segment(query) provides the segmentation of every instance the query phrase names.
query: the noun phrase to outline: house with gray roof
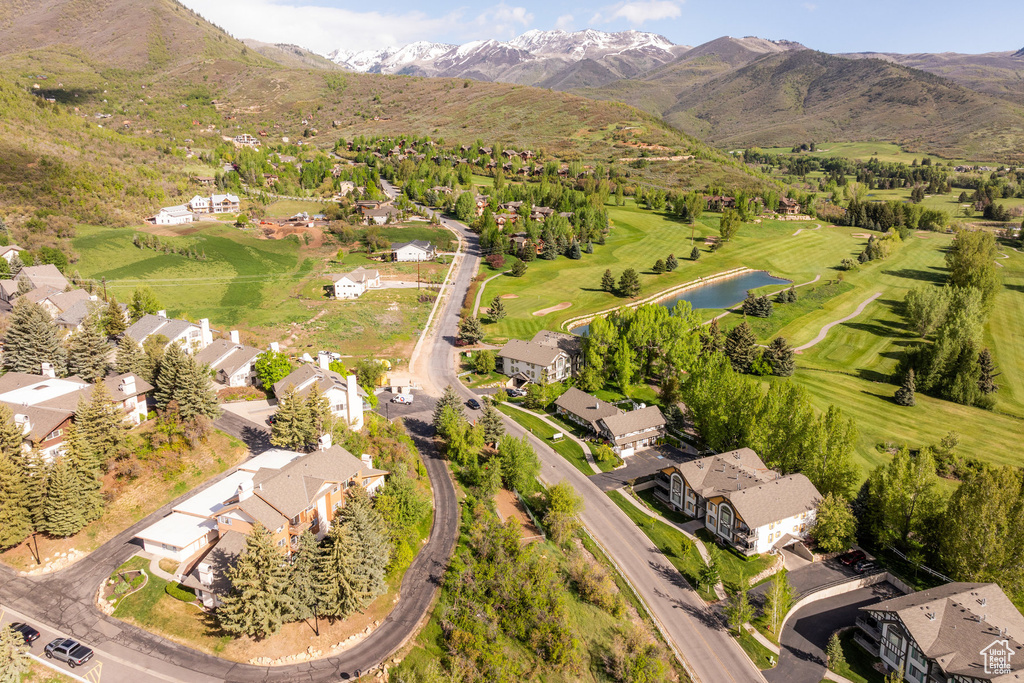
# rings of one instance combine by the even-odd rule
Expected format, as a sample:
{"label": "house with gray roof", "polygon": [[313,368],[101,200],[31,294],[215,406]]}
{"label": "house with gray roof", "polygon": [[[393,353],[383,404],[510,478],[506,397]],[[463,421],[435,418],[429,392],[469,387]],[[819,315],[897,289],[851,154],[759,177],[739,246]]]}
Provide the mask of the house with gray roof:
{"label": "house with gray roof", "polygon": [[667,423],[658,406],[647,406],[642,408],[626,412],[620,411],[602,418],[598,420],[599,433],[610,442],[614,451],[622,457],[628,457],[638,451],[661,443],[665,435]]}
{"label": "house with gray roof", "polygon": [[1024,618],[998,585],[993,583],[952,583],[894,598],[861,608],[861,615],[856,622],[855,641],[880,658],[887,672],[901,671],[903,680],[914,683],[1017,683],[1024,678]]}
{"label": "house with gray roof", "polygon": [[538,383],[561,381],[577,375],[582,365],[582,339],[574,335],[544,330],[537,333],[531,341],[516,339],[510,339],[498,353],[499,371],[511,378],[520,374],[531,382]]}
{"label": "house with gray roof", "polygon": [[165,347],[176,342],[180,342],[184,350],[191,354],[195,354],[210,345],[214,341],[208,319],[201,319],[198,324],[183,320],[167,318],[165,311],[159,311],[156,315],[147,314],[127,328],[124,334],[135,341],[140,347],[151,336],[160,335],[167,339]]}
{"label": "house with gray roof", "polygon": [[599,420],[621,413],[620,409],[607,401],[603,401],[572,386],[560,396],[554,403],[557,414],[575,423],[588,428],[596,434],[600,431]]}
{"label": "house with gray roof", "polygon": [[703,520],[707,530],[746,555],[774,552],[807,539],[821,497],[815,486],[802,474],[783,475],[767,467],[752,449],[744,448],[686,462],[663,469],[656,480],[659,488],[656,492],[675,509],[695,519]]}
{"label": "house with gray roof", "polygon": [[435,259],[437,255],[435,247],[430,241],[414,240],[413,241],[393,244],[391,248],[392,256],[394,261],[403,262],[407,262],[430,261]]}
{"label": "house with gray roof", "polygon": [[57,267],[51,264],[43,264],[43,265],[23,267],[14,278],[0,281],[0,297],[5,301],[11,301],[18,296],[19,284],[22,288],[27,286],[29,292],[42,288],[47,295],[60,293],[69,288],[70,284]]}
{"label": "house with gray roof", "polygon": [[255,361],[263,353],[260,349],[240,343],[237,331],[231,331],[231,339],[221,339],[213,341],[205,348],[195,354],[196,361],[209,367],[215,374],[215,381],[228,387],[256,386],[258,382],[254,368]]}
{"label": "house with gray roof", "polygon": [[381,288],[381,280],[379,271],[367,269],[360,266],[352,271],[331,276],[334,299],[352,299],[357,298],[371,288]]}
{"label": "house with gray roof", "polygon": [[345,377],[329,369],[330,356],[324,355],[319,358],[318,364],[309,363],[303,365],[275,384],[273,388],[278,401],[290,391],[294,391],[298,397],[306,397],[315,384],[329,403],[332,415],[343,420],[351,429],[360,430],[364,422],[363,413],[370,408],[363,400],[368,395],[358,384],[357,375],[351,374]]}

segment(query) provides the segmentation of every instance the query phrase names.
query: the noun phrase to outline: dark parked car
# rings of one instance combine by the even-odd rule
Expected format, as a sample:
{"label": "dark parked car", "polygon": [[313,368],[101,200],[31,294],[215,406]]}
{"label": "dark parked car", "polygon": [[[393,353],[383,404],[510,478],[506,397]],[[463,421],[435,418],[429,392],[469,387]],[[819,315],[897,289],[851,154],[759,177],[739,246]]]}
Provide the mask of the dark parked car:
{"label": "dark parked car", "polygon": [[25,644],[30,646],[41,637],[39,631],[26,624],[19,622],[14,622],[10,624],[10,628],[21,635],[23,637]]}
{"label": "dark parked car", "polygon": [[860,550],[853,550],[841,555],[838,559],[843,565],[852,566],[866,558],[865,553]]}
{"label": "dark parked car", "polygon": [[83,665],[91,659],[94,654],[93,650],[71,639],[58,638],[51,642],[46,646],[44,651],[47,658],[51,658],[66,662],[70,668]]}
{"label": "dark parked car", "polygon": [[475,410],[479,410],[481,407],[481,405],[477,399],[469,399],[467,402],[468,407]]}
{"label": "dark parked car", "polygon": [[873,570],[877,568],[875,562],[868,560],[862,560],[855,565],[854,566],[854,571],[858,574],[863,574]]}

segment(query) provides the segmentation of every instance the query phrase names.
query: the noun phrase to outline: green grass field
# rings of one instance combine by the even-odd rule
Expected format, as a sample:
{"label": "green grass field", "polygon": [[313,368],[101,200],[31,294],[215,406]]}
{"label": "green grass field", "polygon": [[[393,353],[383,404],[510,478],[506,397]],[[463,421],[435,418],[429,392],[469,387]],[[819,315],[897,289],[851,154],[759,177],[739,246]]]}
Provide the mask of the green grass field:
{"label": "green grass field", "polygon": [[504,405],[498,405],[497,409],[512,418],[522,426],[530,430],[533,434],[546,441],[550,447],[561,455],[583,473],[588,476],[594,473],[586,459],[583,449],[575,442],[568,438],[563,438],[557,441],[552,441],[551,437],[559,431],[528,412]]}
{"label": "green grass field", "polygon": [[[840,143],[823,143],[818,145],[815,152],[801,152],[800,156],[827,157],[838,157],[866,161],[873,157],[877,157],[881,162],[902,162],[910,165],[915,158],[919,163],[928,157],[935,162],[944,162],[951,161],[955,164],[969,163],[962,159],[945,159],[936,155],[905,151],[898,144],[882,142],[842,142]],[[766,153],[792,155],[792,147],[778,148],[763,148]]]}

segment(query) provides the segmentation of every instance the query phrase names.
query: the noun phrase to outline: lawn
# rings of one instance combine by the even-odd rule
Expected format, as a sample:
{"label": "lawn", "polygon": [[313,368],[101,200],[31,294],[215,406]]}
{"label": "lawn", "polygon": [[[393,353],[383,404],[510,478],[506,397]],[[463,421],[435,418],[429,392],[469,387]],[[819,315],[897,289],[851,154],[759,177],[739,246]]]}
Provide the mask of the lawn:
{"label": "lawn", "polygon": [[[818,145],[815,152],[802,152],[798,155],[823,158],[830,157],[838,157],[866,161],[874,156],[883,162],[902,162],[910,165],[916,158],[919,163],[928,157],[934,162],[943,162],[951,161],[955,164],[968,163],[964,160],[948,160],[936,155],[905,151],[898,144],[874,141],[875,142],[859,142],[823,143]],[[792,147],[766,148],[763,151],[774,154],[792,155]]]}
{"label": "lawn", "polygon": [[283,218],[288,218],[299,213],[305,212],[312,215],[322,211],[324,203],[323,199],[312,199],[308,201],[290,200],[283,199],[268,204],[266,208],[266,217],[278,219]]}
{"label": "lawn", "polygon": [[37,661],[33,660],[29,671],[21,676],[20,683],[72,683],[76,680]]}
{"label": "lawn", "polygon": [[822,280],[815,284],[795,289],[798,299],[793,303],[781,304],[774,301],[774,293],[787,288],[772,289],[773,313],[769,318],[745,317],[741,315],[730,315],[722,319],[721,324],[723,331],[730,330],[745,321],[750,325],[759,343],[767,344],[779,331],[811,312],[824,309],[826,303],[832,299],[853,289],[855,285],[835,280]]}
{"label": "lawn", "polygon": [[846,661],[845,665],[831,669],[836,673],[855,683],[884,683],[885,677],[874,669],[873,665],[880,660],[869,653],[853,640],[854,630],[848,630],[840,634],[840,641]]}
{"label": "lawn", "polygon": [[512,418],[523,427],[530,430],[532,434],[544,440],[553,449],[587,476],[595,474],[587,461],[583,449],[571,439],[564,437],[557,441],[552,441],[551,437],[559,431],[525,410],[514,408],[507,405],[497,405],[498,410]]}
{"label": "lawn", "polygon": [[758,669],[763,670],[773,668],[777,662],[777,656],[763,645],[751,634],[746,629],[742,629],[737,637],[739,643],[744,650]]}

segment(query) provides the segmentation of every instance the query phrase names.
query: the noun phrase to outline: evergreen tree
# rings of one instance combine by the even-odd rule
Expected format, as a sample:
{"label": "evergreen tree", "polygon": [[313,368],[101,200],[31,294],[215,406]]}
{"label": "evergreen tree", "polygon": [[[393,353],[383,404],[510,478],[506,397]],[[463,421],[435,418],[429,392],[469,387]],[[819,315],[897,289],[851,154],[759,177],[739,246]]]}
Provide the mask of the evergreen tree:
{"label": "evergreen tree", "polygon": [[547,239],[543,239],[543,244],[540,256],[541,260],[555,260],[558,255],[558,249],[556,241],[554,237],[549,235]]}
{"label": "evergreen tree", "polygon": [[568,258],[573,260],[577,260],[581,259],[582,255],[580,246],[578,242],[574,239],[573,239],[566,254]]}
{"label": "evergreen tree", "polygon": [[90,382],[103,378],[106,374],[108,369],[108,359],[111,348],[100,331],[99,320],[91,316],[84,321],[81,330],[70,335],[67,340],[67,369],[69,374],[78,376]]}
{"label": "evergreen tree", "polygon": [[674,255],[675,254],[670,254],[667,259],[665,263],[666,269],[669,272],[676,270],[678,266],[678,261]]}
{"label": "evergreen tree", "polygon": [[487,312],[489,319],[495,323],[499,322],[506,317],[506,311],[500,296],[495,296],[492,300]]}
{"label": "evergreen tree", "polygon": [[25,474],[27,489],[25,497],[25,506],[30,512],[33,527],[40,531],[45,529],[45,515],[50,469],[38,449],[32,449],[21,459],[20,464],[22,470]]}
{"label": "evergreen tree", "polygon": [[298,548],[293,557],[289,581],[286,590],[289,597],[291,611],[289,615],[290,620],[306,619],[313,615],[317,597],[315,579],[315,571],[317,566],[320,549],[315,537],[307,528],[299,537]]}
{"label": "evergreen tree", "polygon": [[94,385],[88,402],[80,400],[75,413],[76,428],[87,448],[95,455],[98,466],[105,465],[113,456],[118,447],[122,444],[124,437],[124,423],[123,416],[103,382],[98,380]]}
{"label": "evergreen tree", "polygon": [[111,297],[107,305],[104,309],[100,320],[104,333],[109,337],[115,337],[123,333],[126,329],[125,317],[120,305],[114,297]]}
{"label": "evergreen tree", "polygon": [[5,370],[26,373],[39,374],[42,362],[52,363],[58,376],[64,376],[66,369],[66,353],[60,339],[60,334],[50,315],[38,304],[32,302],[25,298],[18,298],[10,315],[8,327],[3,340],[3,366]]}
{"label": "evergreen tree", "polygon": [[615,280],[610,269],[606,269],[602,277],[601,284],[601,289],[606,292],[614,293],[616,288]]}
{"label": "evergreen tree", "polygon": [[314,382],[304,402],[309,415],[311,430],[310,434],[312,438],[310,444],[315,443],[320,436],[331,431],[332,417],[330,403],[320,390],[319,383]]}
{"label": "evergreen tree", "polygon": [[5,455],[15,460],[22,457],[23,429],[14,422],[14,414],[11,408],[5,403],[0,403],[0,455]]}
{"label": "evergreen tree", "polygon": [[707,325],[701,328],[700,335],[700,340],[703,354],[707,355],[724,352],[725,344],[717,317]]}
{"label": "evergreen tree", "polygon": [[15,254],[12,258],[9,263],[10,273],[10,277],[13,279],[17,277],[17,276],[24,267],[24,263],[18,254]]}
{"label": "evergreen tree", "polygon": [[191,420],[201,416],[212,419],[218,415],[219,411],[217,398],[212,386],[212,381],[207,366],[196,361],[194,357],[186,354],[182,359],[182,364],[174,394],[174,399],[178,404],[179,415],[186,420]]}
{"label": "evergreen tree", "polygon": [[85,516],[78,506],[81,500],[81,493],[77,475],[67,457],[59,457],[54,461],[49,473],[46,498],[44,504],[40,530],[57,537],[67,537],[75,534],[86,525]]}
{"label": "evergreen tree", "polygon": [[390,534],[380,514],[373,508],[369,496],[362,487],[354,487],[348,491],[340,516],[335,522],[344,525],[352,548],[352,562],[348,566],[348,584],[351,589],[352,602],[357,610],[363,609],[387,590],[386,573],[390,563],[392,547]]}
{"label": "evergreen tree", "polygon": [[301,397],[297,395],[294,388],[290,388],[283,397],[279,397],[279,403],[271,431],[271,443],[281,448],[300,451],[304,449],[315,440],[314,428],[308,405]]}
{"label": "evergreen tree", "polygon": [[217,613],[221,627],[228,633],[260,639],[278,632],[286,616],[294,611],[287,590],[289,582],[289,571],[269,532],[258,521],[247,536],[245,547],[239,556],[235,566],[226,571],[232,586],[231,592],[224,597]]}
{"label": "evergreen tree", "polygon": [[33,661],[29,653],[29,647],[26,643],[22,634],[13,630],[9,625],[0,626],[0,683],[19,683],[32,667]]}
{"label": "evergreen tree", "polygon": [[459,338],[467,344],[472,345],[478,343],[484,335],[484,332],[479,318],[467,315],[460,320],[459,325]]}
{"label": "evergreen tree", "polygon": [[324,547],[317,559],[317,564],[314,576],[314,585],[321,612],[325,616],[336,618],[344,618],[356,610],[350,567],[356,563],[355,555],[356,551],[350,530],[336,518],[324,540]]}
{"label": "evergreen tree", "polygon": [[33,287],[27,278],[21,278],[16,280],[17,284],[16,297],[20,297],[29,292],[32,291]]}
{"label": "evergreen tree", "polygon": [[641,285],[638,274],[633,268],[628,268],[623,271],[618,284],[618,290],[620,295],[631,298],[635,297],[640,293]]}
{"label": "evergreen tree", "polygon": [[916,404],[915,395],[915,387],[914,370],[909,368],[902,385],[895,393],[895,399],[898,405],[905,406],[913,406]]}
{"label": "evergreen tree", "polygon": [[484,407],[483,414],[478,422],[482,426],[484,433],[484,442],[490,444],[496,444],[500,438],[504,435],[505,431],[501,416],[490,401],[486,401]]}
{"label": "evergreen tree", "polygon": [[441,397],[435,405],[432,421],[436,429],[440,429],[440,420],[445,407],[449,407],[457,414],[458,418],[465,420],[465,415],[462,400],[452,385],[447,385]]}
{"label": "evergreen tree", "polygon": [[667,268],[665,262],[661,259],[657,259],[651,271],[657,274],[661,274],[665,272]]}
{"label": "evergreen tree", "polygon": [[730,331],[726,336],[724,344],[724,352],[729,359],[734,369],[739,372],[747,372],[757,356],[756,339],[749,324],[745,321]]}
{"label": "evergreen tree", "polygon": [[838,632],[833,632],[828,642],[826,653],[828,669],[835,671],[846,666],[845,656],[843,651]]}
{"label": "evergreen tree", "polygon": [[135,289],[128,305],[129,314],[132,322],[136,322],[147,314],[156,314],[160,309],[160,304],[152,290],[147,286],[143,286]]}
{"label": "evergreen tree", "polygon": [[698,247],[694,246],[691,251],[690,256],[691,261],[697,261],[700,256],[700,251]]}
{"label": "evergreen tree", "polygon": [[149,364],[149,357],[144,354],[135,341],[126,335],[122,337],[118,344],[115,363],[115,370],[120,374],[133,373],[151,384],[153,380],[152,368]]}
{"label": "evergreen tree", "polygon": [[155,398],[157,407],[162,410],[166,409],[169,403],[175,399],[180,375],[183,371],[186,362],[185,358],[186,354],[178,342],[167,347],[160,360],[160,366],[156,378],[156,385]]}
{"label": "evergreen tree", "polygon": [[5,453],[0,453],[0,549],[5,549],[19,544],[31,533],[33,526],[32,514],[26,503],[29,486],[25,472],[13,458]]}
{"label": "evergreen tree", "polygon": [[792,375],[795,369],[794,352],[785,339],[781,337],[777,337],[770,343],[763,356],[772,369],[772,373],[777,376],[787,377]]}
{"label": "evergreen tree", "polygon": [[101,491],[102,483],[99,477],[100,465],[99,459],[79,433],[78,425],[73,422],[68,428],[64,439],[62,460],[66,461],[76,480],[77,499],[75,504],[85,523],[96,520],[102,515],[104,507],[104,499]]}
{"label": "evergreen tree", "polygon": [[791,286],[786,292],[786,303],[795,303],[797,300],[797,293],[795,289],[795,286]]}
{"label": "evergreen tree", "polygon": [[983,395],[988,395],[998,391],[998,387],[993,380],[1001,373],[996,372],[996,367],[991,352],[986,347],[978,354],[978,388]]}
{"label": "evergreen tree", "polygon": [[525,274],[527,270],[527,266],[524,262],[520,260],[516,260],[512,265],[509,271],[511,276],[516,277],[521,277]]}

